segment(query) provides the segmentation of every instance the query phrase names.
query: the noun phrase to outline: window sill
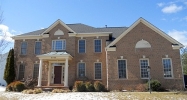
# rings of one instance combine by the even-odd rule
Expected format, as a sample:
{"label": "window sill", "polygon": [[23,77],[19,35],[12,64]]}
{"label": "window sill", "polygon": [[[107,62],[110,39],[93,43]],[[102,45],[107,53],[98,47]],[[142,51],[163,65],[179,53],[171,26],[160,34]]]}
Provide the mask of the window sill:
{"label": "window sill", "polygon": [[127,80],[127,78],[117,78],[120,80]]}
{"label": "window sill", "polygon": [[164,79],[175,79],[172,77],[164,77]]}
{"label": "window sill", "polygon": [[101,79],[93,79],[96,80],[103,80]]}

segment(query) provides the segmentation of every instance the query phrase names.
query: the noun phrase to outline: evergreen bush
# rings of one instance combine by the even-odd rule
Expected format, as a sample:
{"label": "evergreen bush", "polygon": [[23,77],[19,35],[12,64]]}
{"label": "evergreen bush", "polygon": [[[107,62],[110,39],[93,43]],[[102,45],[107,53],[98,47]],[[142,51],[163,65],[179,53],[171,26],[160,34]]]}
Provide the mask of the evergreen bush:
{"label": "evergreen bush", "polygon": [[94,84],[95,91],[99,92],[104,91],[106,91],[105,86],[101,83],[103,82],[97,81],[95,81]]}
{"label": "evergreen bush", "polygon": [[[157,80],[151,80],[150,83],[152,92],[153,91],[158,91],[161,86],[161,83]],[[149,83],[150,82],[147,82],[147,87]]]}
{"label": "evergreen bush", "polygon": [[91,82],[87,82],[85,83],[86,89],[86,91],[89,92],[94,92],[95,90],[94,86]]}
{"label": "evergreen bush", "polygon": [[85,92],[86,91],[86,87],[84,83],[82,82],[84,81],[76,81],[74,85],[76,90],[79,92]]}

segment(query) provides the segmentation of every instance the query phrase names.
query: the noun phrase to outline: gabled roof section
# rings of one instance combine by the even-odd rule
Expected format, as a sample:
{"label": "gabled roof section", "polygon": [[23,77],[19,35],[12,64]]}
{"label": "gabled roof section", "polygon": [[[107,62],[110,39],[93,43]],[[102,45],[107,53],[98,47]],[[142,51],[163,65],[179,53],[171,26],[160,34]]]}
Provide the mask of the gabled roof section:
{"label": "gabled roof section", "polygon": [[179,46],[180,48],[185,46],[184,45],[174,39],[159,29],[147,21],[141,17],[135,22],[126,30],[120,35],[112,42],[105,48],[109,48],[113,46],[122,38],[127,34],[136,26],[140,23],[142,22],[144,24],[148,27],[155,31],[155,32],[159,34],[169,41],[174,44],[178,44],[178,48]]}
{"label": "gabled roof section", "polygon": [[43,32],[42,31],[42,35],[46,33],[47,33],[57,25],[60,24],[69,30],[69,31],[74,33],[75,35],[75,32],[63,22],[59,19],[56,21],[51,25]]}

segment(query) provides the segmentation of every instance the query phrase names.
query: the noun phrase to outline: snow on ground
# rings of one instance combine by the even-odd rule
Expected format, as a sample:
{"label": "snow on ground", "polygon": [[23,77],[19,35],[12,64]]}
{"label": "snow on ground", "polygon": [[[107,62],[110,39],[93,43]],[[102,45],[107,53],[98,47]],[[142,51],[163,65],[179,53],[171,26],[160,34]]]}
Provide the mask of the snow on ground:
{"label": "snow on ground", "polygon": [[0,92],[2,91],[6,91],[5,90],[6,87],[4,87],[0,86]]}

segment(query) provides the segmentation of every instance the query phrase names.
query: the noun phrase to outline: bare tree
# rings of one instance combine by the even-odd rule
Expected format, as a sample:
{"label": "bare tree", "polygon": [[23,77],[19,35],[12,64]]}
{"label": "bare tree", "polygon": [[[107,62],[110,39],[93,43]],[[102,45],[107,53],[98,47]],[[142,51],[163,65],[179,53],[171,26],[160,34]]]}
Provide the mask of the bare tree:
{"label": "bare tree", "polygon": [[[2,70],[4,68],[3,63],[4,62],[5,62],[7,54],[6,56],[4,53],[4,51],[10,42],[6,41],[7,35],[7,33],[1,30],[0,31],[0,38],[1,36],[0,41],[0,70]],[[3,20],[3,12],[0,7],[0,24],[2,24]]]}
{"label": "bare tree", "polygon": [[181,47],[181,52],[180,50],[181,54],[182,66],[183,70],[183,74],[186,75],[187,75],[187,46],[186,46],[182,48]]}

